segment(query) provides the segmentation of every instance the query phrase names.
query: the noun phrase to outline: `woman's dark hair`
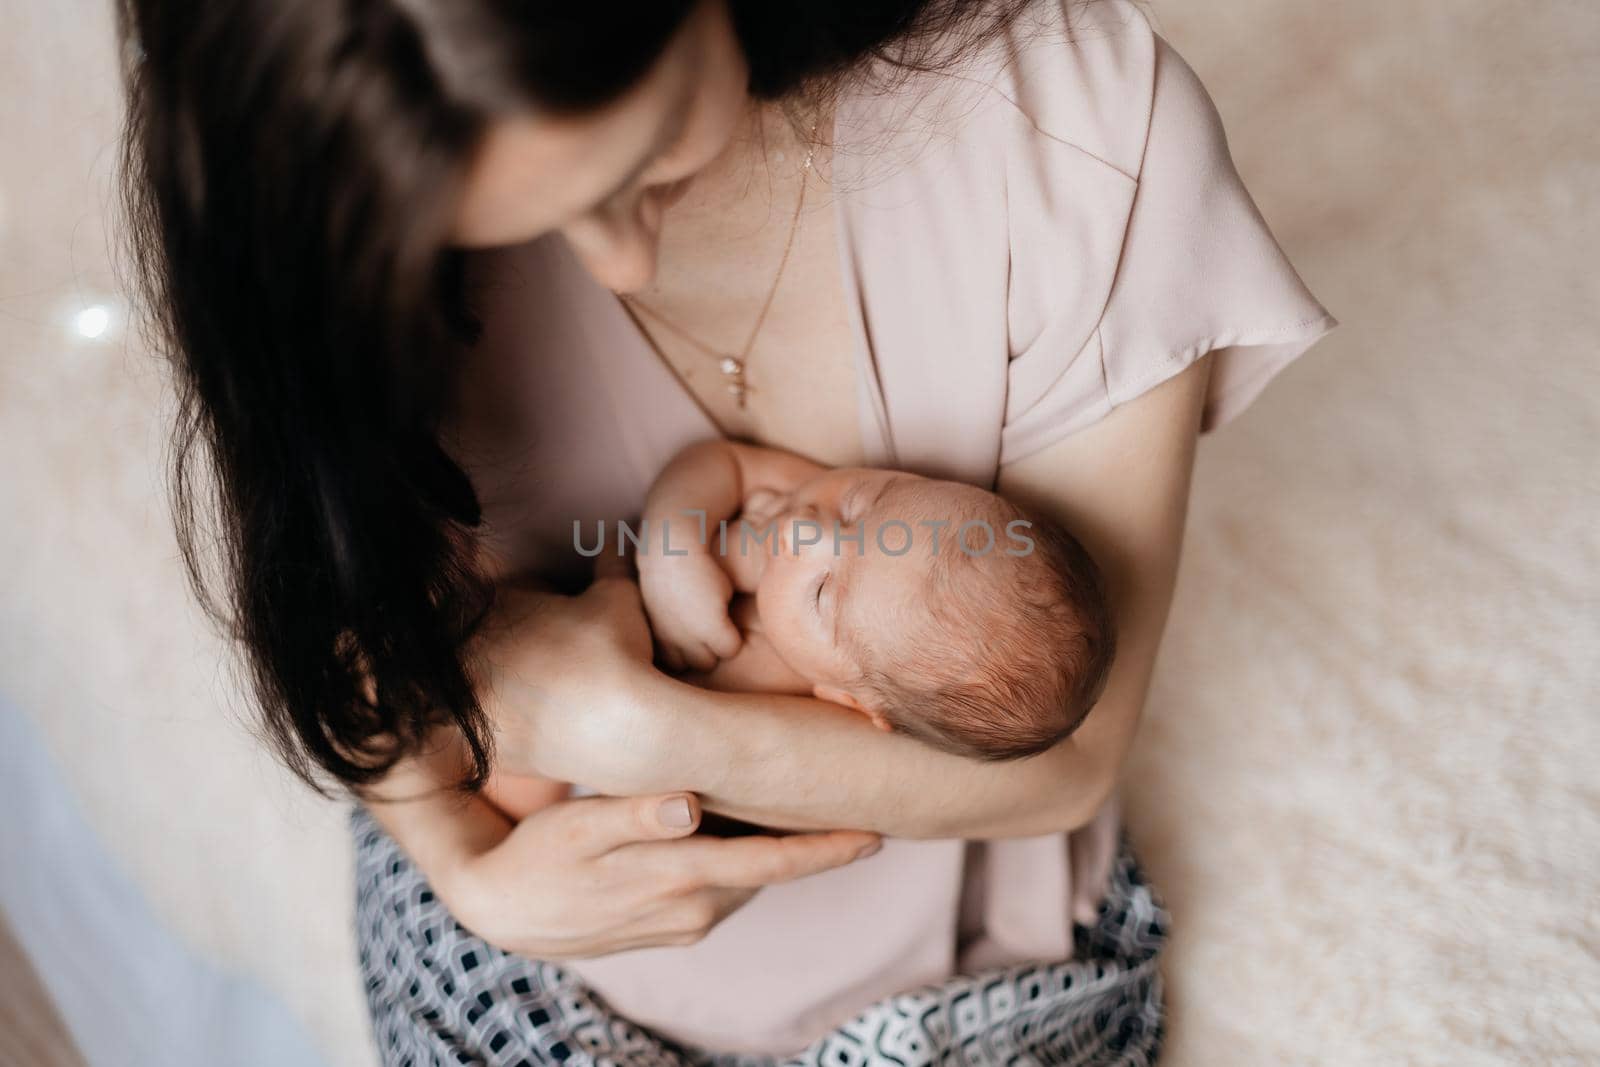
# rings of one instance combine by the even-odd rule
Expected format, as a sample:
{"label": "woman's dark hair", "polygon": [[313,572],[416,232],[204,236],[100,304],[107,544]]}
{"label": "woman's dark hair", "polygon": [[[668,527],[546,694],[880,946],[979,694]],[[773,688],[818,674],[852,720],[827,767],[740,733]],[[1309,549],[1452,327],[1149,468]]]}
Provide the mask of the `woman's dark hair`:
{"label": "woman's dark hair", "polygon": [[[179,390],[171,485],[179,540],[197,596],[242,645],[268,736],[294,772],[321,789],[323,772],[357,789],[378,779],[435,727],[454,724],[473,755],[469,789],[482,783],[492,766],[491,728],[476,696],[469,644],[493,605],[493,590],[473,564],[479,505],[471,481],[438,441],[459,355],[473,341],[460,257],[447,243],[464,165],[491,120],[517,111],[580,112],[608,103],[645,74],[697,0],[596,4],[547,0],[122,0],[129,108],[124,149],[126,211],[135,272],[159,346],[171,356]],[[952,61],[951,41],[975,42],[1001,27],[1025,0],[726,0],[751,69],[751,93],[769,100],[840,85],[876,56],[903,70]]]}

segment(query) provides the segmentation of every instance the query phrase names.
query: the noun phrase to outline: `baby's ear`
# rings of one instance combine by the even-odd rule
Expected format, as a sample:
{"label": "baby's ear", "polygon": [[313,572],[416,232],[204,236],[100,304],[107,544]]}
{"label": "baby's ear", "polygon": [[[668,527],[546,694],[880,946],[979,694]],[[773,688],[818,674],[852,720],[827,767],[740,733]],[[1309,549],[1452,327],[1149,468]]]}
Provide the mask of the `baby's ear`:
{"label": "baby's ear", "polygon": [[818,699],[845,706],[854,710],[863,712],[867,710],[855,696],[844,689],[824,683],[816,683],[813,687],[813,695]]}
{"label": "baby's ear", "polygon": [[886,732],[892,732],[892,725],[882,712],[864,702],[855,695],[843,689],[823,683],[816,683],[813,688],[813,694],[816,698],[844,706],[865,715],[875,727]]}

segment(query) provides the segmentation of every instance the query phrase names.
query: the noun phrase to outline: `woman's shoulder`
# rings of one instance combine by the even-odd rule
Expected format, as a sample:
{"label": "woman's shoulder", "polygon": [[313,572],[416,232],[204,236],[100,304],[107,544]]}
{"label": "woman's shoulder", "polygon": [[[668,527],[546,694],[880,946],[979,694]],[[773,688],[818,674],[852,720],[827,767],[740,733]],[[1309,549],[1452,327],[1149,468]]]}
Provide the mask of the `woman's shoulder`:
{"label": "woman's shoulder", "polygon": [[[1093,316],[1106,294],[1133,210],[1158,111],[1181,119],[1159,123],[1164,137],[1175,135],[1215,155],[1226,150],[1219,121],[1204,89],[1133,0],[1038,0],[1023,7],[1006,27],[949,65],[894,82],[891,91],[861,93],[841,103],[835,173],[851,226],[867,246],[877,243],[906,250],[919,241],[974,262],[1006,260],[1012,279],[1048,285],[1057,316],[1063,299],[1082,303],[1070,317]],[[1015,326],[1025,337],[1040,328],[1024,298]],[[1061,287],[1056,267],[1076,264],[1070,289]]]}
{"label": "woman's shoulder", "polygon": [[[961,63],[918,78],[901,92],[852,103],[849,130],[888,148],[868,149],[841,189],[847,258],[872,318],[869,331],[897,450],[929,469],[972,475],[1027,454],[1087,426],[1213,349],[1246,346],[1213,375],[1205,426],[1217,427],[1246,405],[1271,376],[1332,325],[1279,248],[1233,166],[1221,121],[1205,87],[1133,0],[1039,0]],[[952,418],[963,420],[961,439],[992,443],[993,451],[964,466],[945,462]],[[918,403],[934,380],[960,405]]]}
{"label": "woman's shoulder", "polygon": [[1128,179],[1136,178],[1148,133],[1158,51],[1164,45],[1144,11],[1130,0],[1042,0],[1026,7],[1004,34],[998,36],[983,50],[977,70],[962,75],[993,101],[992,106],[975,108],[973,114],[998,122],[1011,137],[1026,142],[1040,140],[1075,149]]}
{"label": "woman's shoulder", "polygon": [[954,62],[909,78],[893,79],[893,92],[867,92],[851,102],[845,124],[865,154],[892,157],[892,169],[944,168],[952,154],[996,164],[995,151],[1021,151],[1034,144],[1070,148],[1127,181],[1136,178],[1149,127],[1158,51],[1165,46],[1142,9],[1130,0],[1038,0],[1023,7],[1004,28]]}

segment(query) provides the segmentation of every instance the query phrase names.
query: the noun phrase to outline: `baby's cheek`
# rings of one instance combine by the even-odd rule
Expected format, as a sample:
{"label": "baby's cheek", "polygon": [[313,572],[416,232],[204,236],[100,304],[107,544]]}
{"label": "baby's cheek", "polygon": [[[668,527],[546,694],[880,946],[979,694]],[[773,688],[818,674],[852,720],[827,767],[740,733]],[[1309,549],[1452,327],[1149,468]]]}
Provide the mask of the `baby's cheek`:
{"label": "baby's cheek", "polygon": [[757,605],[766,637],[780,657],[793,668],[803,674],[810,675],[817,657],[813,637],[803,619],[798,619],[792,609],[793,597],[788,595],[787,580],[791,575],[781,573],[785,568],[769,565],[769,573],[763,580],[757,592]]}
{"label": "baby's cheek", "polygon": [[770,631],[788,630],[790,621],[784,605],[783,588],[785,576],[781,562],[769,558],[765,564],[755,595],[757,608],[765,628]]}

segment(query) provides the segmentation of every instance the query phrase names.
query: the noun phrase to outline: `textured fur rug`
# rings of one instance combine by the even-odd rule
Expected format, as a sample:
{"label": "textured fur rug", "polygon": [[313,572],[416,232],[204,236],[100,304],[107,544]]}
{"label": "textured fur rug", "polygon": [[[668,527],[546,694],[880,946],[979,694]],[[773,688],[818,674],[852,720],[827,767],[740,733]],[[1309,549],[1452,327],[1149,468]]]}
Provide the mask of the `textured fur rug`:
{"label": "textured fur rug", "polygon": [[[1134,839],[1175,915],[1169,1060],[1174,1065],[1600,1063],[1600,487],[1599,140],[1600,7],[1575,0],[1539,4],[1169,0],[1156,5],[1169,35],[1214,92],[1247,183],[1301,271],[1344,328],[1280,378],[1245,416],[1202,446],[1182,576],[1145,728],[1127,778]],[[0,382],[0,688],[36,719],[110,848],[190,944],[274,988],[342,1065],[371,1056],[351,951],[349,857],[340,814],[285,780],[249,736],[217,646],[185,596],[160,495],[161,376],[112,316],[106,342],[72,340],[65,318],[83,304],[116,297],[103,235],[118,107],[104,3],[93,0],[0,0]]]}

